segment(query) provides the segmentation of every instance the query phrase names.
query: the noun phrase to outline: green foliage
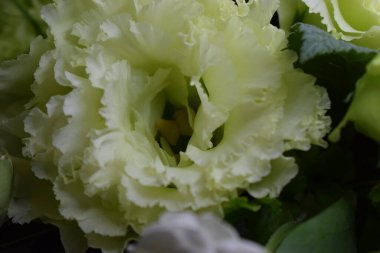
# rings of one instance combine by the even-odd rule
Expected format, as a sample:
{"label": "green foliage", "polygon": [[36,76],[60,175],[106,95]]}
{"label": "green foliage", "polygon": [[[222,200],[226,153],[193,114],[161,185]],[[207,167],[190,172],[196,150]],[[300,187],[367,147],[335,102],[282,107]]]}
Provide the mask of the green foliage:
{"label": "green foliage", "polygon": [[[335,57],[339,56],[346,60],[348,64],[355,64],[364,65],[370,61],[377,53],[377,51],[364,47],[357,46],[348,42],[338,40],[323,30],[312,25],[302,23],[298,23],[292,26],[289,37],[289,48],[296,51],[299,56],[299,64],[305,64],[311,61],[324,60],[318,57],[326,57],[334,59]],[[316,66],[321,64],[313,64]]]}
{"label": "green foliage", "polygon": [[30,43],[36,36],[41,35],[46,37],[45,26],[40,16],[40,9],[42,5],[51,2],[50,0],[1,0],[0,5],[0,61],[14,59],[21,54],[24,54],[28,52]]}
{"label": "green foliage", "polygon": [[339,252],[352,253],[358,252],[356,250],[354,235],[354,200],[351,194],[342,198],[318,215],[306,221],[292,229],[276,250],[275,253],[335,253]]}
{"label": "green foliage", "polygon": [[380,183],[378,184],[372,188],[371,192],[370,192],[369,196],[372,202],[375,206],[380,207]]}
{"label": "green foliage", "polygon": [[240,210],[238,209],[243,209],[254,212],[258,211],[261,207],[262,206],[257,203],[249,201],[248,197],[238,197],[228,202],[223,206],[224,210],[224,213],[227,215],[231,214],[235,211]]}
{"label": "green foliage", "polygon": [[263,199],[254,200],[255,206],[259,204],[260,209],[255,211],[251,208],[247,208],[244,206],[243,208],[228,208],[224,218],[235,227],[243,237],[253,240],[262,244],[266,244],[266,243],[274,232],[282,225],[295,219],[295,214],[297,213],[298,209],[290,203],[276,199],[265,198]]}
{"label": "green foliage", "polygon": [[6,215],[8,206],[12,191],[13,173],[13,169],[11,161],[5,156],[0,156],[0,225],[3,221],[3,220]]}
{"label": "green foliage", "polygon": [[[342,131],[340,142],[336,143],[330,143],[327,149],[314,147],[307,152],[290,152],[289,154],[297,159],[300,171],[296,178],[286,187],[281,197],[282,201],[293,201],[299,205],[300,214],[304,214],[309,218],[325,209],[347,191],[352,191],[356,197],[357,201],[356,211],[354,215],[356,241],[358,252],[373,252],[380,249],[380,243],[377,237],[380,233],[379,190],[380,177],[379,162],[379,147],[377,143],[357,132],[352,124],[348,124]],[[368,63],[377,55],[377,51],[353,45],[347,42],[339,41],[323,31],[313,26],[302,24],[297,24],[292,27],[288,47],[299,54],[299,60],[294,64],[304,71],[315,76],[318,84],[324,86],[328,91],[331,102],[330,114],[334,127],[340,122],[347,111],[357,81],[365,72]],[[293,249],[292,253],[306,252]],[[306,240],[306,235],[300,235]],[[349,252],[347,251],[334,251],[338,252]]]}
{"label": "green foliage", "polygon": [[299,55],[299,59],[295,65],[303,69],[303,71],[316,77],[319,85],[324,86],[327,90],[332,103],[332,107],[330,111],[333,121],[333,126],[338,124],[347,110],[350,98],[355,87],[356,81],[364,74],[367,63],[370,62],[378,51],[367,48],[354,45],[348,42],[337,40],[326,32],[314,26],[301,23],[297,23],[291,27],[290,31],[288,48],[295,51]]}

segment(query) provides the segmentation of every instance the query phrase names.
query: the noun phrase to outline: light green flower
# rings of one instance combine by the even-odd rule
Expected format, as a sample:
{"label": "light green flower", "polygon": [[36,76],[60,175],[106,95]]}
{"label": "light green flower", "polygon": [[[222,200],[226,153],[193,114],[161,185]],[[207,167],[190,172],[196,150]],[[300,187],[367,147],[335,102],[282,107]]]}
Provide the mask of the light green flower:
{"label": "light green flower", "polygon": [[[302,0],[307,5],[309,13],[317,14],[321,17],[321,21],[315,20],[307,20],[304,22],[318,25],[319,26],[324,25],[326,30],[332,33],[336,38],[351,41],[356,44],[376,49],[380,49],[380,43],[377,42],[380,40],[380,0],[355,0],[348,2],[344,0]],[[294,2],[299,5],[301,0],[293,1],[291,0],[285,0],[284,3],[289,3],[293,4],[293,10],[296,9]],[[302,18],[297,21],[303,21]],[[307,17],[310,14],[306,14]]]}
{"label": "light green flower", "polygon": [[356,87],[353,99],[349,108],[344,118],[334,130],[329,137],[333,141],[339,141],[341,129],[349,122],[353,122],[356,129],[360,132],[370,137],[380,143],[380,71],[380,55],[378,55],[367,65],[367,70],[363,77],[360,78],[356,84]]}
{"label": "light green flower", "polygon": [[[22,175],[9,211],[16,222],[27,222],[34,218],[41,218],[60,227],[63,241],[68,252],[72,252],[84,236],[88,242],[79,244],[100,248],[105,252],[120,252],[131,231],[139,232],[145,225],[154,221],[165,211],[208,210],[221,213],[221,204],[237,196],[244,189],[254,197],[277,196],[281,190],[297,173],[297,166],[293,158],[285,156],[284,152],[294,149],[307,150],[313,144],[324,146],[323,136],[328,132],[330,119],[324,114],[330,103],[325,90],[314,85],[314,78],[294,69],[295,54],[284,49],[287,43],[284,32],[269,24],[278,4],[276,0],[240,1],[236,4],[229,0],[96,0],[90,1],[58,0],[42,9],[42,16],[49,26],[49,38],[34,40],[30,54],[11,63],[0,78],[6,87],[19,86],[18,92],[33,92],[33,98],[27,105],[28,111],[22,111],[4,124],[3,128],[10,131],[21,122],[26,133],[11,132],[16,136],[27,134],[23,154],[28,157],[35,177],[23,166],[14,170]],[[31,88],[24,86],[27,82],[12,79],[20,69],[32,69],[38,64]]]}
{"label": "light green flower", "polygon": [[290,27],[297,22],[301,22],[315,25],[323,29],[327,28],[321,23],[321,18],[318,14],[309,12],[308,7],[300,0],[281,0],[280,5],[278,11],[279,18],[280,28],[286,30],[284,31],[289,31]]}

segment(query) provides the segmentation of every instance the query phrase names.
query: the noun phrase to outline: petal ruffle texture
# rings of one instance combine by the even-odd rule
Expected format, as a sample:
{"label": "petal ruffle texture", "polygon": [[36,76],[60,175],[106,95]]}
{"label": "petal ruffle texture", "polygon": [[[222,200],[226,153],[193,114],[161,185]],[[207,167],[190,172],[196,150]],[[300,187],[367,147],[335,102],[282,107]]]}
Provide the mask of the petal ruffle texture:
{"label": "petal ruffle texture", "polygon": [[[145,225],[154,221],[165,211],[206,210],[220,213],[222,203],[238,195],[241,190],[246,190],[254,197],[277,196],[281,190],[297,173],[297,166],[293,158],[284,156],[284,152],[293,149],[308,150],[311,144],[324,145],[323,137],[329,130],[330,119],[324,115],[330,104],[325,90],[314,85],[314,79],[298,70],[293,69],[295,54],[284,49],[287,43],[284,32],[270,25],[270,19],[278,6],[278,1],[268,0],[233,3],[229,0],[111,0],[96,0],[90,1],[58,0],[42,9],[42,16],[49,26],[50,38],[54,46],[41,57],[31,89],[35,97],[29,102],[24,124],[28,137],[25,141],[24,155],[30,158],[35,180],[51,186],[52,203],[57,203],[60,218],[76,223],[87,239],[90,246],[102,248],[106,253],[121,250],[131,229],[139,233]],[[18,208],[18,202],[13,202],[10,214],[19,217],[32,217],[26,213],[31,210]],[[114,248],[110,249],[107,240],[114,242]]]}

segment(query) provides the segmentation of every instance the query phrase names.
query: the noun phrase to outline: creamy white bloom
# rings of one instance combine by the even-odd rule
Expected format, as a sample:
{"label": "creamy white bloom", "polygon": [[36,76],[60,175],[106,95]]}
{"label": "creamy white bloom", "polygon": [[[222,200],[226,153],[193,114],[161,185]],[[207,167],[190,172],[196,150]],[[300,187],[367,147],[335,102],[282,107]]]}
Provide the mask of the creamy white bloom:
{"label": "creamy white bloom", "polygon": [[267,253],[267,251],[260,245],[251,241],[241,239],[234,228],[220,219],[210,214],[205,214],[197,216],[189,212],[182,213],[165,213],[158,221],[144,229],[137,244],[132,246],[131,253]]}
{"label": "creamy white bloom", "polygon": [[[36,39],[31,54],[13,63],[17,66],[6,69],[5,76],[16,78],[15,71],[38,64],[32,87],[33,97],[21,115],[27,115],[22,123],[26,133],[24,155],[29,158],[34,176],[24,167],[15,174],[21,173],[15,195],[9,211],[15,222],[27,222],[34,218],[42,218],[61,227],[63,242],[67,248],[74,248],[78,240],[85,237],[87,244],[107,252],[120,252],[131,230],[140,232],[145,225],[154,221],[165,211],[208,210],[221,214],[221,204],[234,198],[243,190],[258,198],[266,196],[275,197],[297,173],[297,165],[292,157],[285,156],[284,152],[294,149],[307,150],[311,144],[324,145],[323,137],[328,131],[329,119],[325,114],[329,101],[325,90],[315,85],[313,78],[293,68],[295,54],[284,49],[287,43],[284,32],[269,24],[278,4],[276,0],[238,1],[237,5],[229,0],[96,0],[90,1],[58,0],[42,9],[42,16],[49,26],[49,40]],[[7,87],[15,85],[30,92],[30,88],[10,78]]]}

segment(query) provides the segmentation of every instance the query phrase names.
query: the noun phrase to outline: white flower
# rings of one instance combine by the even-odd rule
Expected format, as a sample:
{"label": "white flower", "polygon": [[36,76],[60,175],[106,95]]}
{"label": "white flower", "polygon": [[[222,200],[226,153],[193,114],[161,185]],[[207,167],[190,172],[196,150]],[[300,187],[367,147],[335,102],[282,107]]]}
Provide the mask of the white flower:
{"label": "white flower", "polygon": [[[329,128],[329,118],[324,115],[329,103],[325,90],[315,85],[313,78],[293,68],[295,54],[284,49],[287,43],[284,32],[269,24],[278,4],[276,0],[238,1],[237,5],[230,0],[85,0],[58,0],[42,9],[42,15],[49,28],[49,39],[35,39],[30,55],[18,59],[0,73],[0,84],[4,79],[6,90],[33,95],[25,110],[11,120],[6,113],[4,122],[14,122],[27,115],[20,124],[25,131],[20,137],[25,137],[24,156],[29,159],[35,178],[23,167],[22,174],[9,212],[16,222],[27,222],[35,218],[41,218],[60,226],[65,247],[72,247],[74,239],[86,237],[85,243],[92,247],[101,248],[105,252],[117,252],[122,249],[130,230],[140,232],[144,226],[154,221],[165,211],[210,210],[221,213],[221,205],[237,196],[244,189],[256,198],[267,196],[275,197],[298,172],[294,159],[283,154],[290,149],[308,150],[312,144],[325,145],[323,139]],[[31,69],[35,66],[33,86],[19,80],[18,71]]]}
{"label": "white flower", "polygon": [[132,253],[266,253],[267,251],[261,246],[251,241],[241,239],[235,230],[229,224],[225,223],[220,219],[210,214],[205,214],[197,216],[189,212],[183,213],[167,213],[162,216],[160,220],[144,229],[140,239],[135,248],[130,251]]}

